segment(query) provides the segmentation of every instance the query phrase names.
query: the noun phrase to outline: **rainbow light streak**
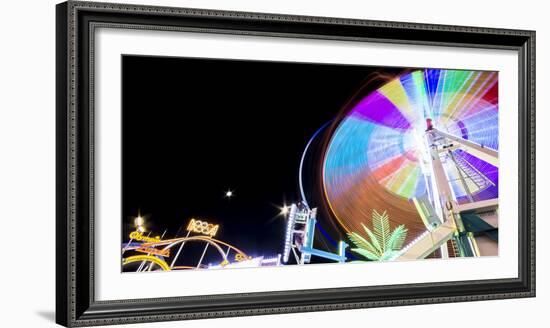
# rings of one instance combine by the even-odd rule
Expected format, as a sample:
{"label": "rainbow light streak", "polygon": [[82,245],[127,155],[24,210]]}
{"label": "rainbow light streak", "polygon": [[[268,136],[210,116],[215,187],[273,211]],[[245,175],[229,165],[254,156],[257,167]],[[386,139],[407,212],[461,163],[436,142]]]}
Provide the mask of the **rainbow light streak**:
{"label": "rainbow light streak", "polygon": [[[493,149],[498,150],[498,72],[427,69],[410,72],[389,81],[360,100],[349,110],[336,129],[327,147],[323,164],[323,181],[325,194],[329,205],[340,223],[346,230],[361,231],[360,222],[369,222],[372,209],[387,211],[394,224],[406,224],[410,232],[408,240],[412,240],[425,230],[411,199],[427,194],[426,176],[430,172],[422,168],[423,146],[422,142],[426,126],[426,119],[431,118],[434,126],[441,130]],[[469,190],[476,201],[498,197],[498,168],[491,165],[463,151],[457,150],[453,154],[462,163],[466,162],[484,175],[492,182],[491,186],[481,188],[471,179],[467,181]],[[459,202],[465,201],[467,194],[455,168],[447,173],[454,193]],[[449,165],[450,158],[445,165]]]}

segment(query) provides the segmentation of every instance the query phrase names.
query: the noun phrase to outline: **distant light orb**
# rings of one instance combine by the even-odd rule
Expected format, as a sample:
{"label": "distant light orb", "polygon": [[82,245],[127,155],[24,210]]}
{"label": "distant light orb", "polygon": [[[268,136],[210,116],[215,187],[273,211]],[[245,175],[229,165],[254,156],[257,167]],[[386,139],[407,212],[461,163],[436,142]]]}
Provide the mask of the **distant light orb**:
{"label": "distant light orb", "polygon": [[138,226],[143,226],[144,224],[144,220],[142,216],[137,216],[135,219],[135,225]]}
{"label": "distant light orb", "polygon": [[233,192],[230,190],[228,190],[225,194],[226,197],[229,198],[233,196]]}
{"label": "distant light orb", "polygon": [[289,211],[289,207],[285,205],[285,207],[284,205],[281,209],[281,214],[283,215],[287,215]]}

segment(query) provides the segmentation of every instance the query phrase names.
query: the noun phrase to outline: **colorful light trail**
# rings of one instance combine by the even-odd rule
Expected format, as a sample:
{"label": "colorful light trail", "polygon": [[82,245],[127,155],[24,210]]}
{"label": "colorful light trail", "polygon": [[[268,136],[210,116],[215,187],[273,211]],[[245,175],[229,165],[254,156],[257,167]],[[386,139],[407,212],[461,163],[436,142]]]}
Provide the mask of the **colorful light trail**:
{"label": "colorful light trail", "polygon": [[[425,230],[411,199],[428,195],[430,169],[425,150],[427,146],[423,137],[426,127],[426,119],[430,119],[442,131],[498,151],[498,73],[490,72],[431,69],[413,71],[392,79],[355,103],[334,131],[326,151],[323,163],[323,177],[324,191],[330,207],[340,224],[348,231],[361,231],[360,223],[368,220],[372,209],[387,210],[394,223],[405,223],[411,232],[408,238],[412,239]],[[458,203],[465,202],[470,194],[475,202],[498,197],[498,168],[462,150],[458,150],[453,153],[454,158],[444,158],[443,164],[454,194]],[[466,176],[465,182],[461,180],[461,175]]]}

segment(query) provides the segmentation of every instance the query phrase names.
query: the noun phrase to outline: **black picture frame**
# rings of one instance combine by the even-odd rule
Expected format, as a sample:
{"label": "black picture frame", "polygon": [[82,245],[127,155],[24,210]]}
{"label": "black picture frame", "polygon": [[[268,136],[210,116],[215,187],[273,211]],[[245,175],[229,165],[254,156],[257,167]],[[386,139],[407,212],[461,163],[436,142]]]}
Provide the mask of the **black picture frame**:
{"label": "black picture frame", "polygon": [[[56,323],[66,326],[83,326],[253,315],[451,302],[528,297],[535,297],[535,35],[534,31],[332,18],[175,8],[76,1],[69,1],[57,5],[56,44],[56,140]],[[519,277],[512,279],[500,279],[324,289],[148,299],[133,299],[114,301],[96,301],[94,297],[94,167],[94,143],[93,56],[94,30],[99,27],[110,27],[153,30],[187,31],[252,35],[268,37],[285,37],[396,43],[408,45],[429,45],[494,49],[506,49],[517,51],[519,59],[519,110],[517,114],[519,133]]]}

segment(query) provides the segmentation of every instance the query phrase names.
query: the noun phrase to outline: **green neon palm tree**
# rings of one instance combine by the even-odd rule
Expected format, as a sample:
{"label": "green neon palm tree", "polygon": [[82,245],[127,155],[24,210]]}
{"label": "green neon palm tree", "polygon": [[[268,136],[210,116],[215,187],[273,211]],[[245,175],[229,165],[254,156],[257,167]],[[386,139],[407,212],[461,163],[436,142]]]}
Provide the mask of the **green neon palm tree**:
{"label": "green neon palm tree", "polygon": [[391,259],[396,256],[403,246],[407,234],[407,230],[404,225],[399,225],[392,231],[390,231],[389,217],[386,211],[381,214],[374,210],[372,211],[372,230],[368,228],[365,224],[361,223],[368,237],[368,240],[356,232],[348,233],[348,236],[351,241],[356,247],[351,249],[353,251],[363,256],[372,261],[382,261]]}

